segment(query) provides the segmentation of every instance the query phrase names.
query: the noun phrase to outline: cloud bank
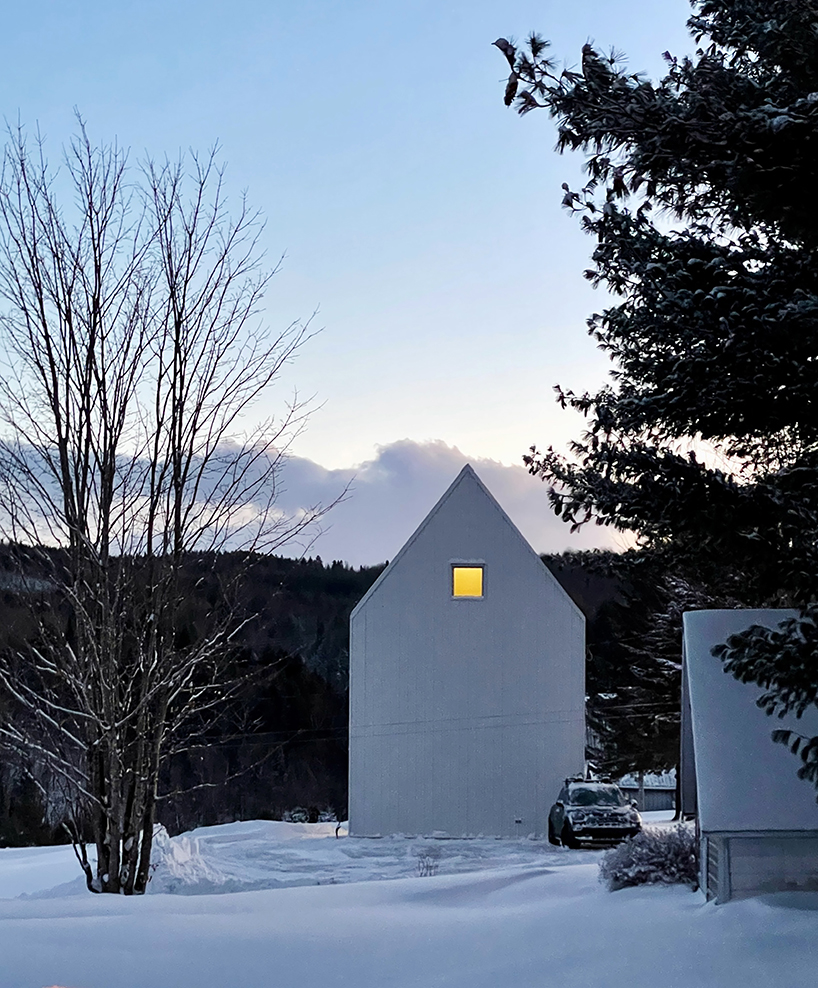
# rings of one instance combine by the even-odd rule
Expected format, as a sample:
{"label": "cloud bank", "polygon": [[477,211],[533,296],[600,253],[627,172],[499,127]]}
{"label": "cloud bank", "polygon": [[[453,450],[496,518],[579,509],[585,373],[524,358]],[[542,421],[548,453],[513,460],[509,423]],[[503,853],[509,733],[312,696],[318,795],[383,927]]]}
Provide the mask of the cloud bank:
{"label": "cloud bank", "polygon": [[[352,468],[329,470],[308,459],[291,456],[282,472],[282,491],[277,505],[290,513],[318,502],[331,503],[349,482],[348,498],[331,510],[325,518],[322,532],[307,552],[327,562],[338,559],[356,566],[371,565],[393,558],[465,464],[469,462],[536,552],[560,552],[568,549],[623,548],[623,537],[609,528],[588,525],[572,536],[568,525],[553,515],[548,503],[545,485],[520,466],[508,466],[493,460],[466,456],[458,449],[439,441],[418,442],[407,439],[377,447],[376,457]],[[279,549],[282,554],[301,555],[298,545]]]}

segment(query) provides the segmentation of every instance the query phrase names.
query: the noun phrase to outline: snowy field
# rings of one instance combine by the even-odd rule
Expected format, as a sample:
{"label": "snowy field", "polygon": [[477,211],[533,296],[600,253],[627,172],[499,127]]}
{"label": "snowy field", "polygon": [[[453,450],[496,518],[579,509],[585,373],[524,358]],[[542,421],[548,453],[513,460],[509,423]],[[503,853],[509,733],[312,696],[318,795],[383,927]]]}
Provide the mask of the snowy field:
{"label": "snowy field", "polygon": [[597,882],[599,852],[571,851],[530,840],[421,841],[401,838],[372,840],[335,837],[335,825],[252,822],[209,828],[159,842],[156,869],[147,897],[92,896],[76,879],[77,867],[70,848],[0,849],[0,988],[427,988],[816,988],[818,984],[818,894],[793,893],[715,906],[683,887],[646,887],[609,893]]}

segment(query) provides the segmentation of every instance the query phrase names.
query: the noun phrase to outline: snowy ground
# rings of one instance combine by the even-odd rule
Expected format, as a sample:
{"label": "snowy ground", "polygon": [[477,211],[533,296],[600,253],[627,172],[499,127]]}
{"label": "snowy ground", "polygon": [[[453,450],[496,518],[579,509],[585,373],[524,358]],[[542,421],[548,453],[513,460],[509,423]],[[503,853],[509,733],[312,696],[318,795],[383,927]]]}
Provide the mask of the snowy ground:
{"label": "snowy ground", "polygon": [[[150,896],[136,898],[89,895],[75,879],[77,867],[69,848],[0,849],[0,988],[318,988],[643,988],[817,988],[818,975],[818,894],[789,894],[714,906],[685,888],[638,888],[608,894],[597,880],[599,852],[569,851],[537,841],[440,841],[335,839],[333,826],[255,822],[208,828],[162,842]],[[436,876],[418,877],[418,861],[438,870]]]}

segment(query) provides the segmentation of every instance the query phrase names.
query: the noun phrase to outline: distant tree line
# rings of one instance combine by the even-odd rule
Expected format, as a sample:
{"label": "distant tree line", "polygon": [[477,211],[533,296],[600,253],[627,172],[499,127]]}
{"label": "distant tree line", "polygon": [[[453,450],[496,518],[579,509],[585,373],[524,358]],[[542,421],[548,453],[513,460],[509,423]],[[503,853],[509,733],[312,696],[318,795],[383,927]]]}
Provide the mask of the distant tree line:
{"label": "distant tree line", "polygon": [[[338,561],[326,565],[319,559],[294,559],[262,555],[254,557],[248,569],[245,554],[191,554],[184,562],[185,582],[196,590],[186,596],[181,623],[183,634],[194,640],[199,627],[207,625],[208,613],[230,586],[232,610],[241,629],[231,643],[226,668],[247,684],[203,730],[196,744],[174,755],[164,770],[156,819],[174,833],[196,826],[260,817],[280,818],[285,811],[301,806],[314,815],[329,809],[341,818],[346,814],[349,613],[384,567],[352,568]],[[35,759],[0,745],[0,845],[58,842],[68,839],[63,824],[66,794],[60,779]],[[38,625],[31,612],[49,612],[67,628],[72,617],[33,559],[21,583],[20,546],[0,546],[0,652],[14,652],[36,637]],[[8,724],[10,709],[0,698],[0,717]]]}
{"label": "distant tree line", "polygon": [[[185,625],[191,636],[227,585],[235,587],[235,611],[246,622],[236,640],[232,660],[238,672],[247,674],[248,687],[192,748],[173,757],[166,770],[156,818],[172,833],[238,819],[275,818],[299,806],[314,818],[328,810],[343,818],[347,809],[349,614],[383,569],[383,565],[353,568],[343,563],[259,555],[238,584],[232,578],[247,564],[243,554],[192,555],[184,562],[187,579],[197,590],[186,601]],[[591,742],[588,755],[595,768],[615,775],[673,767],[677,762],[679,721],[680,616],[666,614],[666,600],[655,564],[638,553],[599,552],[548,554],[542,559],[585,614],[587,623],[587,709]],[[0,846],[65,842],[61,785],[39,765],[0,747]],[[31,618],[31,594],[37,594],[40,608],[52,607],[54,592],[34,567],[28,571],[25,589],[19,580],[18,546],[0,546],[0,649],[14,649],[37,630]],[[649,608],[643,591],[652,587]],[[9,716],[0,704],[0,718]]]}

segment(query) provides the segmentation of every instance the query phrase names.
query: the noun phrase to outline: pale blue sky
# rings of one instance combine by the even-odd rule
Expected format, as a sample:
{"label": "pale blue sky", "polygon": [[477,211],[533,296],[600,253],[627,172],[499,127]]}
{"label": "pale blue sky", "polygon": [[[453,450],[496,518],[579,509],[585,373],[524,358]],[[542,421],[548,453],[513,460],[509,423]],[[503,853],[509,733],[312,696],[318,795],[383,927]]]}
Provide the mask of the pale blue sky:
{"label": "pale blue sky", "polygon": [[[584,41],[627,51],[631,69],[661,75],[663,50],[681,54],[694,48],[683,26],[690,10],[686,0],[576,0],[572,3],[402,0],[395,2],[236,0],[230,3],[144,0],[133,6],[95,0],[35,0],[6,10],[0,44],[0,108],[7,120],[41,126],[54,158],[73,130],[72,107],[85,115],[92,136],[157,156],[221,143],[234,196],[243,188],[268,219],[264,242],[271,258],[287,255],[268,299],[267,318],[277,327],[320,309],[316,323],[324,328],[281,382],[324,401],[295,452],[326,469],[341,470],[381,457],[377,447],[437,440],[470,456],[516,465],[530,443],[563,445],[582,425],[553,403],[553,383],[581,389],[602,383],[607,365],[585,333],[585,316],[605,302],[582,278],[592,244],[560,208],[561,182],[579,183],[580,159],[556,156],[552,121],[540,113],[522,119],[502,105],[505,60],[490,43],[500,35],[522,38],[533,28],[552,40],[554,56],[576,66]],[[372,548],[356,561],[371,561],[394,552]],[[532,480],[532,499],[545,494]],[[429,490],[429,508],[441,491]]]}

